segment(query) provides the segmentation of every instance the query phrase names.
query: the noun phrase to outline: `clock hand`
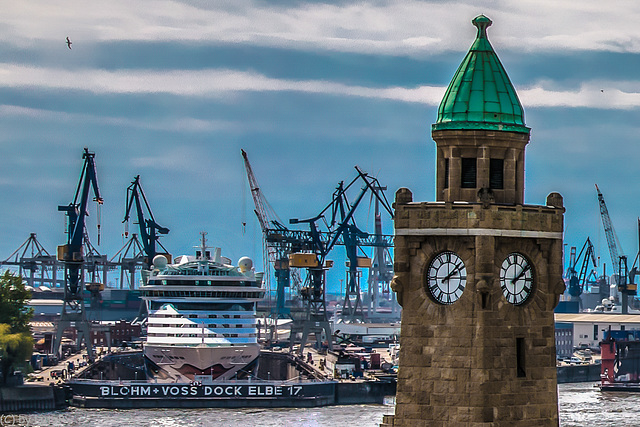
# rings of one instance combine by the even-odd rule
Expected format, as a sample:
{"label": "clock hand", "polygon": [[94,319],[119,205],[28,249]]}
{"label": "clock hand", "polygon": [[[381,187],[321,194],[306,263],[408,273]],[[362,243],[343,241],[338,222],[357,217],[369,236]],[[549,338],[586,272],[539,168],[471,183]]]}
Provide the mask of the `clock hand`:
{"label": "clock hand", "polygon": [[527,264],[515,278],[511,280],[511,283],[514,284],[530,269],[530,266],[528,265]]}
{"label": "clock hand", "polygon": [[459,264],[454,267],[454,268],[450,273],[441,280],[441,283],[444,283],[446,279],[447,282],[452,276],[458,272],[461,265],[462,264]]}

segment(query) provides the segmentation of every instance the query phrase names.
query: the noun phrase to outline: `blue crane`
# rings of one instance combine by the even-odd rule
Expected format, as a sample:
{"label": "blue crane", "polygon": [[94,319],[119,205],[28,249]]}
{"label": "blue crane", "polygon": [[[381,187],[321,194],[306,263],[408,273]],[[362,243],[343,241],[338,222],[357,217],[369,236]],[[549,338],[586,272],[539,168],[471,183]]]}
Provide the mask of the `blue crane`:
{"label": "blue crane", "polygon": [[[342,315],[347,318],[362,317],[362,311],[357,268],[365,266],[370,268],[370,259],[358,256],[358,250],[361,246],[388,247],[392,246],[389,240],[379,235],[373,236],[359,229],[354,218],[355,212],[368,191],[385,209],[393,219],[393,211],[377,179],[368,175],[356,166],[357,176],[346,186],[341,181],[333,194],[331,202],[315,217],[303,220],[291,219],[289,223],[309,223],[309,231],[312,241],[312,250],[317,257],[317,267],[310,268],[311,276],[311,283],[308,292],[317,298],[324,297],[324,275],[313,274],[313,270],[322,268],[328,255],[336,244],[345,245],[349,268],[348,277],[348,282],[345,289],[345,298]],[[357,182],[365,182],[360,192],[351,204],[347,198],[347,191]],[[321,219],[326,220],[329,231],[326,234],[319,231],[316,223]],[[325,217],[330,212],[330,219]]]}
{"label": "blue crane", "polygon": [[[368,190],[372,191],[378,203],[382,204],[393,218],[392,210],[377,180],[369,176],[356,167],[359,175],[349,184],[340,183],[332,198],[332,202],[316,217],[304,220],[292,219],[290,224],[309,223],[309,230],[293,230],[284,226],[273,209],[268,203],[259,186],[245,151],[241,150],[248,180],[255,207],[255,213],[263,233],[265,268],[273,263],[277,282],[276,303],[272,313],[284,317],[289,316],[290,310],[285,304],[285,289],[291,286],[291,276],[297,278],[296,270],[290,268],[306,268],[308,272],[305,285],[299,290],[307,310],[305,325],[302,334],[304,342],[309,332],[315,331],[318,338],[323,331],[330,338],[330,329],[326,316],[325,293],[325,272],[330,263],[325,258],[335,245],[345,245],[350,268],[346,294],[354,298],[348,298],[348,315],[360,310],[360,295],[357,280],[357,267],[361,266],[357,251],[360,246],[371,246],[386,249],[393,247],[393,236],[381,235],[380,231],[373,235],[360,231],[353,220],[354,211]],[[362,192],[353,204],[348,203],[346,191],[361,178],[366,184]],[[321,221],[326,223],[328,231],[320,230],[317,223]],[[329,216],[328,210],[331,209],[331,219],[325,218]]]}
{"label": "blue crane", "polygon": [[[86,233],[85,226],[85,220],[88,215],[87,207],[89,199],[89,193],[93,189],[94,199],[100,206],[103,202],[98,186],[94,159],[95,155],[84,148],[83,158],[84,163],[80,178],[73,201],[68,205],[58,206],[58,211],[65,212],[67,217],[67,244],[58,247],[58,258],[65,265],[65,281],[63,307],[54,343],[54,352],[59,353],[61,346],[62,332],[74,322],[79,332],[79,339],[84,338],[89,359],[93,359],[93,351],[88,324],[84,307],[83,289],[80,285],[80,273],[84,264],[83,244]],[[98,223],[98,242],[99,238],[100,227]]]}
{"label": "blue crane", "polygon": [[[371,235],[362,231],[357,227],[354,215],[358,206],[368,191],[383,205],[393,219],[393,211],[385,196],[377,179],[368,175],[356,166],[358,174],[346,187],[341,181],[333,194],[331,202],[316,216],[308,219],[290,219],[291,224],[305,223],[309,225],[305,247],[306,252],[290,254],[290,267],[307,268],[307,281],[301,291],[306,307],[306,318],[303,323],[299,353],[301,355],[309,335],[314,332],[319,345],[323,331],[332,349],[332,335],[326,312],[325,289],[326,271],[332,264],[326,258],[336,244],[345,246],[349,269],[344,298],[342,317],[347,320],[354,320],[363,316],[361,304],[358,268],[363,266],[357,250],[362,246],[393,247],[391,236]],[[365,185],[351,204],[347,198],[347,190],[360,180],[364,181]],[[329,231],[320,231],[317,224],[321,220]],[[294,344],[294,329],[292,329],[291,348]],[[370,259],[363,257],[363,261],[367,261],[370,268]]]}
{"label": "blue crane", "polygon": [[255,213],[263,233],[264,267],[267,272],[266,276],[267,284],[270,284],[269,266],[273,264],[277,283],[276,288],[276,303],[271,312],[277,317],[290,317],[290,308],[285,305],[285,289],[291,287],[291,271],[289,267],[289,254],[301,249],[300,243],[306,238],[298,236],[292,236],[289,229],[284,226],[262,192],[253,171],[246,152],[242,148],[241,152],[255,208]]}
{"label": "blue crane", "polygon": [[[142,244],[146,256],[145,263],[149,269],[153,263],[153,259],[157,253],[156,249],[156,245],[158,245],[167,252],[166,250],[158,240],[159,235],[165,235],[169,233],[169,229],[160,225],[156,222],[144,192],[140,183],[140,177],[138,174],[127,189],[127,201],[123,223],[127,223],[130,218],[131,210],[135,203],[137,218],[137,223],[139,227]],[[149,218],[145,218],[145,208]]]}
{"label": "blue crane", "polygon": [[98,186],[94,158],[96,154],[88,152],[88,148],[84,148],[83,158],[84,164],[73,202],[68,205],[62,206],[58,206],[58,211],[66,212],[68,226],[67,235],[68,239],[67,244],[59,247],[58,252],[59,256],[65,265],[68,286],[71,293],[75,295],[78,291],[79,279],[79,272],[82,266],[83,260],[83,240],[85,232],[85,219],[88,214],[87,207],[90,189],[93,189],[94,199],[100,206],[103,202]]}
{"label": "blue crane", "polygon": [[595,186],[597,191],[599,206],[604,230],[612,263],[612,267],[618,265],[620,259],[621,245],[613,227],[603,195],[596,184]]}
{"label": "blue crane", "polygon": [[[582,308],[582,301],[580,297],[584,291],[588,276],[587,271],[589,267],[590,261],[594,268],[598,267],[595,255],[595,251],[592,243],[588,237],[576,258],[575,253],[575,247],[572,247],[570,264],[566,275],[569,280],[569,293],[571,297],[577,299],[580,304],[580,308]],[[579,272],[575,269],[582,258],[582,261]]]}
{"label": "blue crane", "polygon": [[636,295],[637,285],[628,282],[629,275],[627,263],[627,256],[621,255],[620,244],[612,224],[604,198],[596,183],[596,187],[602,221],[607,241],[612,262],[612,266],[618,266],[618,289],[622,294],[622,314],[628,314],[628,295]]}

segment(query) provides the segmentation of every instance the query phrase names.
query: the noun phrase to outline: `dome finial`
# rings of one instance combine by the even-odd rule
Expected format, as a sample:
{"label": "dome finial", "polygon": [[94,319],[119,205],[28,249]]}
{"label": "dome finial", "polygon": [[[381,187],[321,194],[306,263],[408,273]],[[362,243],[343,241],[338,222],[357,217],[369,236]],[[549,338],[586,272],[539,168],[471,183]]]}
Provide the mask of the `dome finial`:
{"label": "dome finial", "polygon": [[492,25],[492,21],[487,17],[484,15],[480,15],[478,16],[472,20],[472,24],[478,28],[478,31],[477,38],[487,38],[487,36],[486,29],[490,26]]}

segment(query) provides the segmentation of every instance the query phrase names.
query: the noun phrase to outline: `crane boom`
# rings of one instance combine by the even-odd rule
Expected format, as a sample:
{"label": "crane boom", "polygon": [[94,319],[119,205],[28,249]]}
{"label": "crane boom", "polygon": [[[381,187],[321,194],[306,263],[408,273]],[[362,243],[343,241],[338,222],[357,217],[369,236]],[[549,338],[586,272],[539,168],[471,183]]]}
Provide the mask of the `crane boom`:
{"label": "crane boom", "polygon": [[613,268],[618,265],[620,257],[620,252],[619,248],[621,248],[618,238],[613,227],[603,195],[596,184],[595,186],[597,191],[602,221],[607,241]]}
{"label": "crane boom", "polygon": [[629,273],[627,263],[627,257],[619,254],[622,252],[618,249],[621,248],[617,235],[616,235],[602,194],[596,183],[596,187],[605,234],[608,244],[613,267],[618,267],[618,275],[617,280],[618,289],[622,295],[622,314],[628,314],[628,295],[636,295],[637,291],[637,285],[629,282]]}
{"label": "crane boom", "polygon": [[[153,263],[153,259],[156,254],[156,243],[166,251],[158,241],[158,234],[165,235],[169,233],[169,229],[160,225],[156,222],[144,192],[140,183],[140,177],[138,174],[127,189],[127,200],[123,224],[129,220],[131,208],[135,203],[137,217],[143,248],[147,258],[146,263],[149,268]],[[145,218],[144,209],[145,207],[149,218]]]}
{"label": "crane boom", "polygon": [[[330,203],[315,217],[308,219],[290,219],[290,224],[306,223],[310,224],[310,233],[314,239],[313,249],[322,263],[336,244],[349,245],[344,239],[345,230],[349,229],[357,231],[358,246],[379,246],[373,242],[374,238],[367,233],[360,232],[357,228],[353,219],[355,212],[363,197],[369,191],[381,203],[393,220],[393,210],[381,189],[387,187],[381,187],[377,179],[368,175],[357,166],[355,168],[358,174],[348,185],[344,186],[343,182],[339,183]],[[353,203],[349,203],[346,199],[346,193],[352,185],[361,179],[365,184]],[[324,217],[325,213],[331,210],[331,219],[328,223],[329,232],[321,232],[317,230],[316,222]],[[380,246],[393,247],[392,241],[390,245],[381,244]]]}
{"label": "crane boom", "polygon": [[246,152],[241,149],[244,164],[255,208],[254,212],[261,227],[263,239],[263,260],[265,271],[266,285],[270,292],[271,284],[270,267],[273,262],[277,281],[276,296],[276,304],[273,315],[285,317],[289,315],[289,310],[285,305],[285,289],[291,286],[291,278],[288,257],[292,250],[292,244],[290,240],[283,239],[282,236],[290,231],[284,226],[268,203],[261,190],[254,174]]}
{"label": "crane boom", "polygon": [[255,206],[255,212],[263,232],[264,234],[273,224],[277,228],[282,227],[286,229],[266,200],[266,199],[261,191],[256,178],[254,174],[246,152],[242,148],[241,150],[243,159],[252,196]]}

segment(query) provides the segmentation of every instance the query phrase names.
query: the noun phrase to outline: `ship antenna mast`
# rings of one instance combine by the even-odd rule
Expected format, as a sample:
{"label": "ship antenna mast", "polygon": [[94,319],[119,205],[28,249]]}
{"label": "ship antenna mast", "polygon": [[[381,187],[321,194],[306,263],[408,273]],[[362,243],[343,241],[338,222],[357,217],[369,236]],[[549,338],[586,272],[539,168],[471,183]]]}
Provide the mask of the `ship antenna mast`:
{"label": "ship antenna mast", "polygon": [[206,259],[206,249],[208,248],[206,244],[206,236],[208,233],[204,231],[202,231],[200,232],[201,236],[201,259]]}

